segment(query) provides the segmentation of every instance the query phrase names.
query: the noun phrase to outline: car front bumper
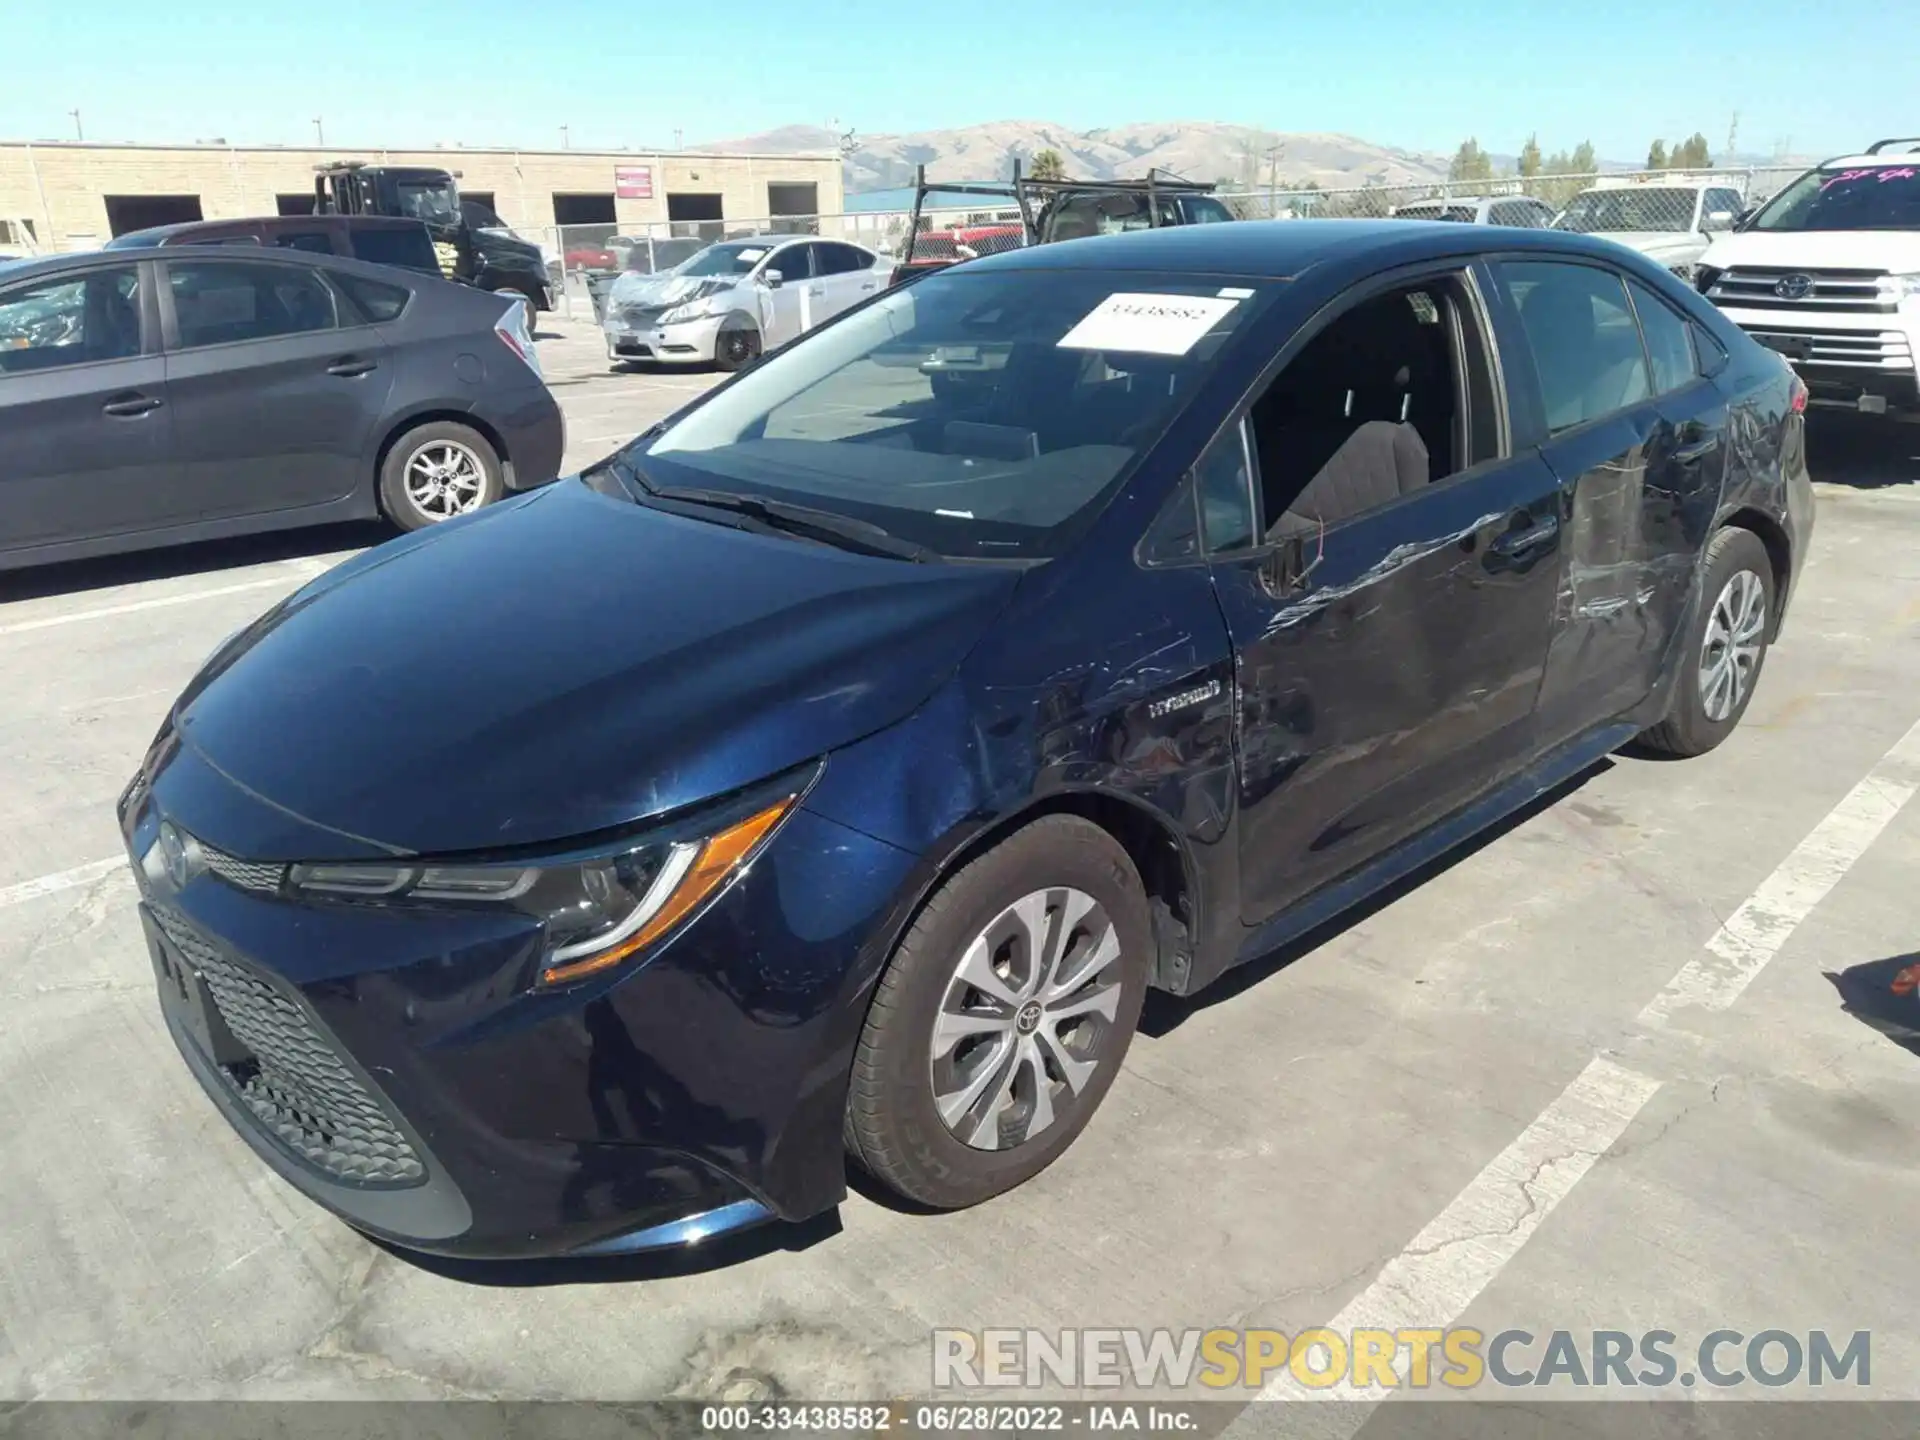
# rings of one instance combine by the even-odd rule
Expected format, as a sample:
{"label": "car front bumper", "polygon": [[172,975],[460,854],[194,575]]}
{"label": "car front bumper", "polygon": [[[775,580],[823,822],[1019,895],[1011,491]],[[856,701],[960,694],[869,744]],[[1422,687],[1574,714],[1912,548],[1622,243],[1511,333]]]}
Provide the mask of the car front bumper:
{"label": "car front bumper", "polygon": [[1825,311],[1814,314],[1724,306],[1723,315],[1762,344],[1782,353],[1807,385],[1811,406],[1871,413],[1920,414],[1920,371],[1916,371],[1916,357],[1920,357],[1920,317],[1906,312],[1915,308],[1912,301],[1896,312],[1860,313]]}
{"label": "car front bumper", "polygon": [[713,316],[671,325],[631,324],[611,314],[603,325],[610,361],[645,360],[669,363],[711,363],[715,357],[717,340],[727,316]]}
{"label": "car front bumper", "polygon": [[[864,992],[885,953],[870,941],[913,862],[904,852],[800,808],[770,846],[703,914],[632,968],[564,991],[534,991],[528,982],[542,950],[537,926],[497,911],[316,902],[289,897],[272,866],[238,861],[213,848],[211,814],[253,803],[186,750],[177,750],[123,796],[121,814],[163,1013],[184,1061],[231,1124],[276,1173],[354,1226],[403,1247],[474,1259],[620,1253],[680,1244],[772,1219],[799,1220],[832,1207],[845,1193],[840,1124]],[[152,860],[161,821],[191,815],[214,865],[178,883]]]}

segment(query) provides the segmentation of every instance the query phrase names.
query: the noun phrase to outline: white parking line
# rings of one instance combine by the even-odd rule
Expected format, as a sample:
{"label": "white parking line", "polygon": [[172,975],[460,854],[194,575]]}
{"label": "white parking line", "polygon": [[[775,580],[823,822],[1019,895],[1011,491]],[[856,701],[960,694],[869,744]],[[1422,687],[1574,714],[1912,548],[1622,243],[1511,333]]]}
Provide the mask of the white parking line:
{"label": "white parking line", "polygon": [[[1355,1328],[1436,1329],[1453,1325],[1658,1092],[1662,1082],[1597,1055],[1569,1086],[1374,1278],[1326,1327],[1345,1340]],[[1920,788],[1920,722],[1916,722],[1747,899],[1707,944],[1708,955],[1689,961],[1640,1014],[1642,1023],[1659,1026],[1680,1006],[1729,1007]],[[1317,1435],[1351,1435],[1364,1424],[1379,1393],[1342,1384],[1316,1388],[1301,1385],[1290,1369],[1262,1388],[1253,1404],[1228,1427],[1227,1434],[1270,1430],[1274,1412],[1260,1410],[1258,1401],[1345,1400],[1350,1404],[1313,1431]],[[1404,1377],[1408,1355],[1400,1353],[1395,1368]]]}
{"label": "white parking line", "polygon": [[118,870],[125,871],[129,863],[123,855],[92,862],[64,871],[0,888],[0,910],[49,894],[90,884]]}
{"label": "white parking line", "polygon": [[1725,922],[1706,945],[1706,954],[1691,960],[1641,1012],[1640,1024],[1661,1026],[1680,1008],[1693,1006],[1722,1011],[1734,1002],[1814,907],[1826,896],[1920,788],[1920,723],[1914,725]]}
{"label": "white parking line", "polygon": [[[1428,1225],[1326,1327],[1345,1338],[1362,1327],[1394,1331],[1443,1326],[1464,1312],[1603,1154],[1622,1135],[1662,1083],[1598,1057]],[[1354,1391],[1345,1387],[1317,1389],[1300,1384],[1289,1369],[1262,1388],[1256,1400],[1354,1399]],[[1397,1361],[1403,1380],[1408,1356]]]}
{"label": "white parking line", "polygon": [[222,596],[278,586],[293,587],[324,571],[324,567],[304,566],[296,573],[283,572],[271,577],[179,594],[156,597],[117,605],[40,617],[35,619],[0,624],[0,637],[184,604]]}

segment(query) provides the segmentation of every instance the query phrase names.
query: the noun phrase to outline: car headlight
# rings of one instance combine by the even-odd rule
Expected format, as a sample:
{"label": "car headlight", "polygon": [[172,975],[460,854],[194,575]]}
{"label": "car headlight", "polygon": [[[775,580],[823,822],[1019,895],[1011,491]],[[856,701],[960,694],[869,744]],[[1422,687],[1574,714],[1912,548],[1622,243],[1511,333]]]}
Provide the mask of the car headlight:
{"label": "car headlight", "polygon": [[716,293],[691,300],[663,312],[659,317],[658,324],[675,324],[698,319],[721,313],[729,307],[728,297],[731,291],[723,290]]}
{"label": "car headlight", "polygon": [[754,858],[806,790],[802,782],[717,813],[703,821],[667,827],[661,833],[587,853],[575,852],[550,860],[441,865],[427,860],[389,863],[295,864],[288,873],[288,885],[298,894],[387,905],[446,904],[509,907],[543,923],[547,941],[537,980],[541,986],[562,985],[600,973],[645,950],[686,920]]}

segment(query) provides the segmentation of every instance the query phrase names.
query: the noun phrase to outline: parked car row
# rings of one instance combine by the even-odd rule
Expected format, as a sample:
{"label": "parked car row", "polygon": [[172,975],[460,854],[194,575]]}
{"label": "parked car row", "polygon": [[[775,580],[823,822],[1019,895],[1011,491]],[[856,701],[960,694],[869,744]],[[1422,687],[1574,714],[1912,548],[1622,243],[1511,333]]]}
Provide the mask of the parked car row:
{"label": "parked car row", "polygon": [[[1370,896],[1629,743],[1691,756],[1722,743],[1748,708],[1805,559],[1813,522],[1800,381],[1669,267],[1593,235],[1384,221],[1160,227],[978,258],[891,288],[871,255],[813,237],[769,237],[714,246],[642,300],[633,343],[718,348],[749,319],[765,356],[582,475],[401,539],[333,568],[220,647],[172,707],[118,806],[164,1020],[189,1071],[267,1166],[352,1224],[401,1247],[480,1257],[625,1253],[821,1213],[844,1197],[848,1162],[919,1205],[964,1207],[1019,1185],[1058,1159],[1091,1121],[1124,1061],[1149,988],[1184,996]],[[186,337],[248,324],[243,306],[177,296],[179,266],[255,266],[255,315],[318,276],[336,307],[395,273],[336,258],[178,256],[165,249],[72,262],[96,365],[133,365],[58,412],[92,425],[100,400],[205,364]],[[875,289],[866,304],[775,349],[774,307],[840,276]],[[298,340],[324,386],[386,331],[362,317]],[[458,291],[420,289],[409,317],[425,328]],[[291,403],[275,423],[333,435]],[[487,374],[523,362],[495,340]]]}

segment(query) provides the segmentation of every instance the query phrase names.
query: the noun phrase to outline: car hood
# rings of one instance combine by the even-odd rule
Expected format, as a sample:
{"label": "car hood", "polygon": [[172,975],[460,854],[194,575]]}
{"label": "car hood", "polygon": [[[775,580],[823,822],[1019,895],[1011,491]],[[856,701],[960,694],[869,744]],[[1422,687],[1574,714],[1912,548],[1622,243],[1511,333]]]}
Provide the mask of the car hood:
{"label": "car hood", "polygon": [[[1018,571],[896,561],[672,515],[602,495],[576,479],[369,551],[302,589],[219,650],[175,707],[180,743],[250,797],[342,836],[403,852],[447,854],[552,842],[628,825],[801,765],[906,716],[951,674],[1013,592]],[[326,855],[252,854],[259,860],[339,858]]]}
{"label": "car hood", "polygon": [[1717,237],[1703,261],[1720,270],[1741,265],[1799,268],[1810,270],[1877,269],[1893,272],[1920,272],[1920,231],[1748,231]]}
{"label": "car hood", "polygon": [[670,274],[642,274],[635,272],[623,272],[611,287],[610,300],[616,305],[671,306],[706,298],[736,289],[740,283],[740,277],[716,276],[685,276]]}
{"label": "car hood", "polygon": [[1592,238],[1611,241],[1663,262],[1678,258],[1697,257],[1707,244],[1705,236],[1697,232],[1654,231],[1650,232],[1596,231],[1590,233]]}

